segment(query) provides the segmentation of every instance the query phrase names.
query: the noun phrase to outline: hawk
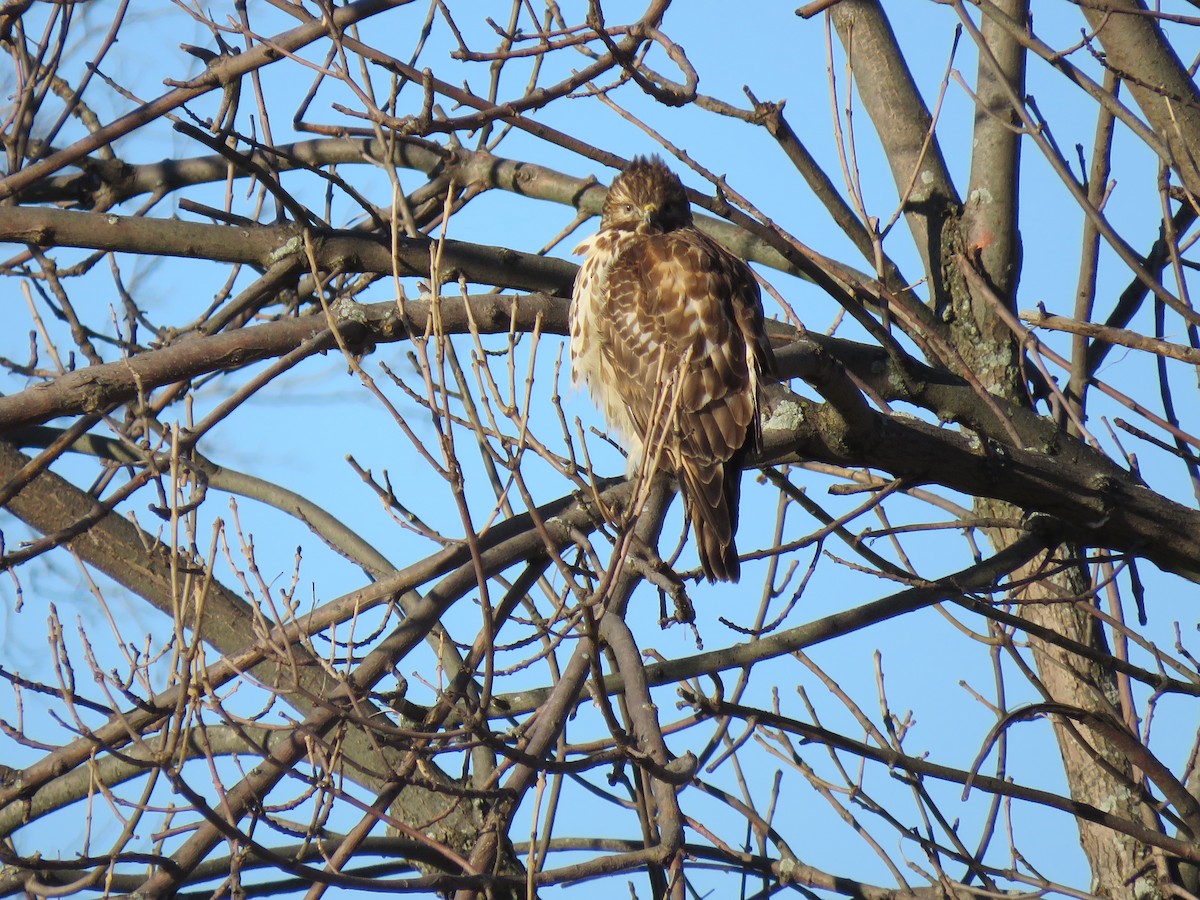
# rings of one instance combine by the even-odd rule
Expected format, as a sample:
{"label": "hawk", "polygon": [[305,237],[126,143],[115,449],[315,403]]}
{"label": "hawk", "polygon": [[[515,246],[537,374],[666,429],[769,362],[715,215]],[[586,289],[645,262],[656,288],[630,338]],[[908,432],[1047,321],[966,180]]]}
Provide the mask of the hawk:
{"label": "hawk", "polygon": [[706,579],[737,582],[740,569],[735,545],[741,465],[746,453],[761,446],[762,379],[775,371],[775,359],[766,335],[759,289],[748,264],[695,228],[684,186],[659,157],[637,158],[615,179],[604,202],[599,233],[583,241],[574,253],[586,255],[575,282],[570,312],[570,348],[574,383],[585,383],[611,429],[621,434],[629,452],[629,474],[646,464],[663,468],[677,476]]}

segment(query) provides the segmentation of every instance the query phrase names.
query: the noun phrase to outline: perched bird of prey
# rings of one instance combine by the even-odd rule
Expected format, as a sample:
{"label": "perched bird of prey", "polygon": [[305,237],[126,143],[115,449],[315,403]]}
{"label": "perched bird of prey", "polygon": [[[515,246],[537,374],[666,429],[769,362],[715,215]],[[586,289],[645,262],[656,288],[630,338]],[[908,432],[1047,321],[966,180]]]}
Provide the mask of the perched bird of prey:
{"label": "perched bird of prey", "polygon": [[600,230],[574,250],[587,255],[575,282],[570,314],[570,346],[574,382],[586,384],[611,429],[620,433],[629,451],[629,474],[645,464],[664,468],[677,476],[707,580],[737,581],[740,569],[734,538],[737,525],[741,463],[746,453],[759,447],[762,380],[775,372],[775,359],[764,330],[764,315],[757,283],[745,262],[695,228],[683,184],[659,158],[637,158],[615,179],[604,202]]}

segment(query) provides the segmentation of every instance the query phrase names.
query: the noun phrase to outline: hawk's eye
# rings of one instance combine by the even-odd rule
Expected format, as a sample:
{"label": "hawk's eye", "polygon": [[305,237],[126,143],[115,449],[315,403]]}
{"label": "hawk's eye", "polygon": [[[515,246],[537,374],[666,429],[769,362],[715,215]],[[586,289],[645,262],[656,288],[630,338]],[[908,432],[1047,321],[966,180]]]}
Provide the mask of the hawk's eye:
{"label": "hawk's eye", "polygon": [[622,208],[625,213],[633,213],[635,209],[633,204],[629,203],[625,203]]}

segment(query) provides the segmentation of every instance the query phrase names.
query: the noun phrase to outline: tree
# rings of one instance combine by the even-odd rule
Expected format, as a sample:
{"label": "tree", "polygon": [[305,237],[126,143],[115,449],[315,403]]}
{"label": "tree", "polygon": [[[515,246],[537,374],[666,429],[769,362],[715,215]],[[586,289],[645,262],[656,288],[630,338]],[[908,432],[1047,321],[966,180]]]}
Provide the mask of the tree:
{"label": "tree", "polygon": [[[1200,100],[1189,61],[1200,17],[1134,0],[1073,0],[1033,22],[1027,0],[817,0],[792,11],[514,2],[502,22],[466,3],[375,1],[160,6],[15,0],[0,7],[0,38],[10,58],[0,213],[5,328],[0,330],[0,567],[6,604],[0,861],[6,894],[322,894],[327,888],[515,898],[583,884],[645,897],[765,896],[783,888],[826,897],[1188,897],[1200,890],[1193,586],[1200,581],[1200,443],[1189,405],[1200,349],[1189,284],[1200,189]],[[624,462],[585,400],[568,392],[564,343],[574,238],[589,232],[613,172],[639,152],[660,152],[686,180],[700,226],[757,266],[782,374],[742,498],[741,583],[704,586],[669,479],[619,476]],[[803,92],[785,107],[780,82]]]}

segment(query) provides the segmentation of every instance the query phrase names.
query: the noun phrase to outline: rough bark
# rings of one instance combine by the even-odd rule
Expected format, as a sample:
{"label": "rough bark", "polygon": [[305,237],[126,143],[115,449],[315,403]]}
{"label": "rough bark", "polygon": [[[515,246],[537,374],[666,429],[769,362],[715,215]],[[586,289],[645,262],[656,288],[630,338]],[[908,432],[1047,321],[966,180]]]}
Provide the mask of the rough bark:
{"label": "rough bark", "polygon": [[[968,291],[955,303],[957,343],[986,389],[1018,405],[1029,401],[1021,379],[1015,337],[995,306],[997,300],[1013,311],[1020,266],[1017,201],[1020,136],[1005,125],[1015,121],[1012,102],[1024,96],[1024,48],[986,15],[982,23],[972,178],[963,233],[970,258],[993,289],[988,296]],[[1105,735],[1085,725],[1055,717],[1054,729],[1072,798],[1155,825],[1135,791],[1136,775],[1130,758]],[[1049,577],[1042,570],[1045,558],[1025,566],[1018,575],[1030,581],[1014,593],[1021,615],[1031,622],[1097,650],[1108,650],[1105,636],[1090,611],[1095,598],[1088,569],[1072,565]],[[1046,699],[1122,723],[1115,672],[1109,668],[1032,636],[1029,642]],[[1150,848],[1140,841],[1080,819],[1080,842],[1092,870],[1092,890],[1104,897],[1160,898],[1164,896],[1153,868]],[[1021,508],[982,497],[975,502],[976,512],[986,516],[1020,516]],[[1028,0],[1000,0],[995,6],[1014,21],[1027,20]],[[1008,546],[1020,533],[994,528],[987,535],[997,549]],[[1051,553],[1069,559],[1077,549],[1065,544]]]}

